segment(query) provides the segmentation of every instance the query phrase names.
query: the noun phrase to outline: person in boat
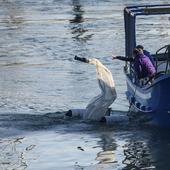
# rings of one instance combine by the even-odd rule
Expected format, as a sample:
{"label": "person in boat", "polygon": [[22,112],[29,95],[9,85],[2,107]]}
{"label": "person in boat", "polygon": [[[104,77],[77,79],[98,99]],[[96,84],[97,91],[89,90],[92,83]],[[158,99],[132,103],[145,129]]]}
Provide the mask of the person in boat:
{"label": "person in boat", "polygon": [[145,50],[143,46],[141,45],[137,45],[136,48],[139,49],[143,50],[144,56],[145,54],[148,58],[149,56],[149,58],[152,63],[154,67],[156,67],[155,64],[154,60],[152,56],[149,51]]}
{"label": "person in boat", "polygon": [[154,66],[148,56],[146,56],[141,48],[135,48],[133,51],[133,58],[120,56],[114,56],[112,57],[113,61],[115,59],[119,59],[119,60],[132,62],[133,64],[134,69],[137,75],[137,78],[140,79],[144,78],[148,78],[150,79],[154,77],[156,73],[156,70]]}

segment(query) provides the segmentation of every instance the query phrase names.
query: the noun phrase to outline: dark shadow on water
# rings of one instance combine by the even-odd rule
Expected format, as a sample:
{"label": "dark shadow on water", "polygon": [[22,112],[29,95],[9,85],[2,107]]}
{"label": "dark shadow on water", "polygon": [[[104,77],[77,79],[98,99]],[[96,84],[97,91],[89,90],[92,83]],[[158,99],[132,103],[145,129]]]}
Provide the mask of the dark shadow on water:
{"label": "dark shadow on water", "polygon": [[[0,114],[0,128],[14,128],[22,130],[34,131],[47,129],[51,129],[62,125],[65,126],[64,131],[69,132],[78,132],[81,130],[86,131],[90,131],[94,132],[99,131],[106,131],[134,129],[138,127],[139,128],[150,129],[149,125],[142,124],[140,121],[131,120],[123,119],[123,117],[127,118],[127,111],[112,110],[111,115],[115,119],[112,124],[106,124],[105,122],[85,121],[82,119],[78,117],[66,117],[65,114],[67,112],[55,112],[43,114],[26,114],[22,113],[18,114],[12,113]],[[68,126],[72,128],[67,128]]]}
{"label": "dark shadow on water", "polygon": [[65,126],[64,130],[66,133],[69,132],[73,132],[73,133],[82,131],[87,132],[104,132],[106,131],[111,132],[109,131],[133,130],[140,129],[148,131],[148,130],[152,130],[154,131],[155,129],[159,130],[158,132],[166,130],[167,131],[169,131],[170,129],[165,129],[146,124],[142,124],[142,122],[133,120],[122,119],[122,117],[126,117],[127,119],[127,112],[125,111],[113,110],[111,116],[116,119],[114,120],[112,124],[107,124],[104,122],[89,121],[85,121],[82,119],[78,117],[69,117],[65,116],[65,112],[55,112],[43,114],[26,114],[22,113],[18,114],[13,113],[5,114],[0,114],[0,128],[15,128],[20,130],[37,131],[37,130],[52,129],[59,126]]}
{"label": "dark shadow on water", "polygon": [[79,0],[72,0],[73,10],[73,14],[74,18],[70,20],[70,23],[75,23],[76,24],[84,22],[84,18],[83,17],[84,11],[81,4],[80,4]]}
{"label": "dark shadow on water", "polygon": [[[115,128],[117,128],[120,126],[123,128],[125,126],[119,125],[121,124],[120,122],[113,125],[114,126],[110,125],[109,126],[104,123],[97,122],[85,121],[79,118],[73,118],[65,117],[65,112],[56,112],[52,113],[47,113],[42,115],[34,114],[17,114],[13,113],[7,114],[0,114],[0,128],[11,129],[16,129],[26,131],[35,131],[49,129],[57,129],[57,131],[61,131],[61,133],[68,133],[66,132],[73,133],[83,131],[88,133],[89,132],[104,131],[106,130],[111,131]],[[114,111],[114,114],[120,114],[121,111]],[[125,125],[126,127],[125,122],[121,122]],[[0,137],[4,137],[1,134]],[[126,113],[127,112],[123,113],[126,114]],[[60,126],[61,128],[58,127]]]}
{"label": "dark shadow on water", "polygon": [[23,114],[1,114],[0,117],[0,122],[1,122],[0,126],[4,128],[4,127],[9,128],[15,128],[23,130],[32,130],[30,131],[39,130],[48,129],[53,127],[55,124],[55,126],[61,124],[66,123],[66,120],[62,119],[64,118],[64,113],[58,112],[54,113],[46,114],[43,115]]}
{"label": "dark shadow on water", "polygon": [[94,35],[92,34],[85,35],[86,32],[88,32],[88,30],[89,29],[85,28],[85,21],[83,16],[85,12],[82,5],[81,4],[79,0],[72,0],[72,7],[73,5],[72,9],[73,19],[70,19],[70,26],[71,32],[73,35],[73,37],[72,38],[77,41],[82,43],[86,42],[91,39],[91,37]]}

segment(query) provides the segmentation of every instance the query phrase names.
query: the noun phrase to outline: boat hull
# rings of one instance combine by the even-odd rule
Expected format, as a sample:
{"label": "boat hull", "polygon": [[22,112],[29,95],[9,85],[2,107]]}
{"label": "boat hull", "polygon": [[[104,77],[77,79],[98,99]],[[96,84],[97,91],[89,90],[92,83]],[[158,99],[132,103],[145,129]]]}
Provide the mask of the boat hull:
{"label": "boat hull", "polygon": [[168,126],[170,127],[170,81],[170,75],[166,74],[161,76],[155,80],[154,81],[151,85],[147,85],[142,87],[139,86],[134,83],[129,75],[126,75],[127,85],[127,90],[126,94],[130,104],[130,108],[136,109],[134,110],[139,113],[153,124],[155,124],[161,126]]}

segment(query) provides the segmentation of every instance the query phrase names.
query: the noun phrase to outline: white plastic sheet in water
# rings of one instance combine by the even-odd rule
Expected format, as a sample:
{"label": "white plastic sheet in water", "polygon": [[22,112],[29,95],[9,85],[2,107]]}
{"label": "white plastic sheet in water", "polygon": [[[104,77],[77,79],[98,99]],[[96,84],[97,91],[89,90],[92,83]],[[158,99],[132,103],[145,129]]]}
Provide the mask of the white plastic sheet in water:
{"label": "white plastic sheet in water", "polygon": [[82,116],[84,120],[91,120],[100,121],[102,117],[104,117],[105,116],[110,105],[113,103],[117,96],[116,94],[115,85],[112,75],[112,74],[109,69],[104,66],[99,60],[94,58],[95,59],[89,59],[89,64],[93,64],[96,66],[97,78],[99,86],[101,90],[101,94],[98,95],[91,100],[85,109],[75,109],[71,110],[72,112],[72,116],[78,116],[78,115]]}

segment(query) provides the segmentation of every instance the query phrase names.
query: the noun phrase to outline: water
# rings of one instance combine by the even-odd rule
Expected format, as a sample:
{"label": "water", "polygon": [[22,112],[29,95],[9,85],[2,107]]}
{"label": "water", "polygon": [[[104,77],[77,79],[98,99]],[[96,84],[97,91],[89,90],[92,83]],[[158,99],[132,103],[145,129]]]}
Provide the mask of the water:
{"label": "water", "polygon": [[[86,106],[90,99],[100,92],[96,80],[94,66],[88,65],[73,61],[74,55],[89,57],[95,57],[99,59],[112,71],[116,86],[118,97],[112,106],[114,114],[127,114],[128,108],[128,103],[125,96],[126,85],[122,67],[124,63],[117,61],[112,61],[110,56],[113,54],[118,55],[124,55],[124,32],[123,15],[122,10],[126,5],[150,4],[151,2],[144,0],[138,1],[130,0],[124,1],[98,0],[48,0],[44,1],[40,0],[36,1],[30,0],[0,0],[0,93],[0,169],[4,170],[9,169],[26,169],[30,170],[39,169],[89,169],[149,169],[168,170],[170,166],[169,159],[170,141],[169,130],[161,129],[139,125],[134,122],[127,122],[123,121],[110,126],[105,125],[98,123],[86,123],[81,120],[64,120],[62,116],[64,112],[71,108],[82,108]],[[169,17],[162,17],[155,18],[140,19],[137,25],[146,25],[137,29],[138,37],[137,41],[153,52],[165,45],[169,42],[170,36],[170,26]],[[151,4],[159,4],[170,3],[166,0],[156,0]]]}

